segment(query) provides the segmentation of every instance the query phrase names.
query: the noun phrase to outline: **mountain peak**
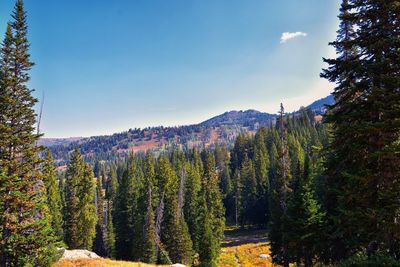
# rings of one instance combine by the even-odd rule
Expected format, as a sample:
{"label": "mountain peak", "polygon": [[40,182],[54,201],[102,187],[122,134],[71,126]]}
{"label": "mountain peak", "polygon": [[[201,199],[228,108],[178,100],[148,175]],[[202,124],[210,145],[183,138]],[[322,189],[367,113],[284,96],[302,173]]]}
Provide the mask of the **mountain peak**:
{"label": "mountain peak", "polygon": [[207,126],[216,127],[222,125],[230,125],[237,124],[243,126],[253,122],[259,122],[260,124],[264,124],[268,122],[277,115],[262,112],[252,109],[247,110],[241,110],[237,111],[235,110],[229,111],[217,116],[211,118],[199,124],[202,126]]}

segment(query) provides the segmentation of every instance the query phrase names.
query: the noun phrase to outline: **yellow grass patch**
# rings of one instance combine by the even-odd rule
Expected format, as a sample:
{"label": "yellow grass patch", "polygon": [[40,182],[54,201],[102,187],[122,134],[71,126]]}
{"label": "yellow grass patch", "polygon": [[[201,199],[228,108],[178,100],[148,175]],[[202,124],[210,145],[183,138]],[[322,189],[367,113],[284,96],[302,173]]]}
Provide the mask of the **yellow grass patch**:
{"label": "yellow grass patch", "polygon": [[263,242],[261,243],[252,243],[235,246],[223,248],[220,256],[218,260],[218,267],[240,267],[238,266],[246,267],[254,267],[252,266],[266,267],[279,266],[274,264],[273,264],[271,258],[265,259],[259,257],[260,254],[266,254],[270,255],[270,251],[268,243]]}

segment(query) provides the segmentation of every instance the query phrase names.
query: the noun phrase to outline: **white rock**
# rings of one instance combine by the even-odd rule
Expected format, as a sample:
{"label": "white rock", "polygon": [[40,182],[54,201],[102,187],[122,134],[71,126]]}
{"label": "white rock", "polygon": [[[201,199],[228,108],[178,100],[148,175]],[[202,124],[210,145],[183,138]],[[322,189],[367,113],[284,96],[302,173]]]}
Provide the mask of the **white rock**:
{"label": "white rock", "polygon": [[77,259],[94,258],[100,258],[96,253],[86,250],[65,250],[63,255],[62,258],[63,259]]}
{"label": "white rock", "polygon": [[270,255],[268,254],[261,254],[260,253],[259,258],[266,259],[270,258]]}
{"label": "white rock", "polygon": [[186,265],[181,264],[177,263],[175,264],[173,264],[172,267],[186,267]]}

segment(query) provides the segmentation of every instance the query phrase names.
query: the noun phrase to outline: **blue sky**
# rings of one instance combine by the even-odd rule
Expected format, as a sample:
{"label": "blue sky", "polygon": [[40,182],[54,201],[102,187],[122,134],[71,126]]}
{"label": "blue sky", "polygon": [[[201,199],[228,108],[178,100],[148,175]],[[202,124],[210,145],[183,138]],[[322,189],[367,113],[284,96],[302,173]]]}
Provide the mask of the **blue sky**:
{"label": "blue sky", "polygon": [[[335,38],[338,22],[337,17],[339,0],[122,0],[25,0],[28,17],[32,59],[36,64],[31,73],[32,78],[31,85],[37,97],[46,94],[41,129],[47,137],[88,136],[114,133],[136,127],[179,125],[197,123],[229,110],[252,109],[275,113],[282,101],[289,112],[327,95],[333,87],[318,76],[323,65],[322,57],[334,56],[334,52],[327,44]],[[14,0],[0,0],[0,32],[2,37],[14,4]],[[286,31],[285,37],[295,37],[282,43],[281,38]]]}

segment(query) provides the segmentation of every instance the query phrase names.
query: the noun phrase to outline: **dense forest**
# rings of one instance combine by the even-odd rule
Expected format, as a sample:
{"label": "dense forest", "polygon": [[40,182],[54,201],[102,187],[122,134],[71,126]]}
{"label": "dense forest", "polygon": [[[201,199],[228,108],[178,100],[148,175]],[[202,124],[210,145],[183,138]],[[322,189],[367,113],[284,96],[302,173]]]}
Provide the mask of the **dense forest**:
{"label": "dense forest", "polygon": [[[34,107],[37,102],[28,86],[29,72],[34,65],[30,59],[26,17],[22,0],[17,0],[1,46],[0,80],[0,266],[49,266],[60,257],[60,248],[92,250],[105,257],[150,263],[172,264],[177,262],[195,266],[216,266],[226,225],[265,229],[268,233],[273,262],[288,267],[291,263],[300,266],[400,266],[400,40],[400,3],[394,0],[343,0],[340,11],[340,27],[336,41],[331,43],[337,51],[336,59],[324,59],[329,66],[320,75],[337,85],[333,92],[335,103],[327,107],[322,120],[315,111],[305,108],[287,115],[282,104],[273,121],[252,131],[238,134],[232,147],[222,144],[206,147],[177,146],[166,151],[133,153],[106,158],[98,157],[84,158],[82,152],[87,148],[77,145],[69,152],[65,171],[57,170],[52,151],[38,145],[40,134]],[[142,135],[142,130],[132,130],[125,134]]]}

